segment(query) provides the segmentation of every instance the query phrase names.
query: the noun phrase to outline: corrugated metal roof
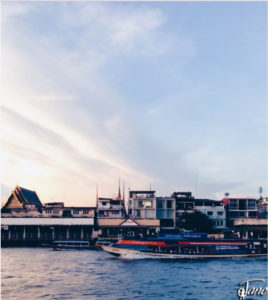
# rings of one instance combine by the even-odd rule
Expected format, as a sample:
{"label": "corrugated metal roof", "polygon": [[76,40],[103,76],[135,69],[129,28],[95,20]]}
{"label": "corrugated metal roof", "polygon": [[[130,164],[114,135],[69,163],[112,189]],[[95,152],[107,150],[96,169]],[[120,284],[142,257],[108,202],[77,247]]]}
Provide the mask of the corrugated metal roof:
{"label": "corrugated metal roof", "polygon": [[2,216],[1,221],[1,225],[5,225],[9,226],[14,225],[39,225],[41,226],[50,225],[94,225],[94,218],[37,218],[39,217],[33,218],[3,218]]}

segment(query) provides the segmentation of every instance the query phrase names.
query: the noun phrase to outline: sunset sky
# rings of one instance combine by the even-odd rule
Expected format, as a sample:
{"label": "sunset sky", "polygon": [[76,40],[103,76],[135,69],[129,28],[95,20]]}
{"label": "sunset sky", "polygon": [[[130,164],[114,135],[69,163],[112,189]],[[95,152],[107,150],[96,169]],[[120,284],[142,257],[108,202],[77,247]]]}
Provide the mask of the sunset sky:
{"label": "sunset sky", "polygon": [[2,2],[2,76],[1,135],[0,163],[1,167],[2,202],[17,184],[36,191],[43,203],[51,201],[64,201],[66,205],[95,205],[96,184],[99,184],[99,196],[112,196],[117,192],[119,176],[125,183],[126,189],[149,189],[150,185],[160,195],[169,195],[174,191],[192,191],[194,196],[221,199],[226,191],[232,196],[258,197],[258,187],[264,186],[264,195],[267,195],[267,4],[262,2],[196,2],[190,3],[180,2],[114,3],[108,2],[12,3]]}

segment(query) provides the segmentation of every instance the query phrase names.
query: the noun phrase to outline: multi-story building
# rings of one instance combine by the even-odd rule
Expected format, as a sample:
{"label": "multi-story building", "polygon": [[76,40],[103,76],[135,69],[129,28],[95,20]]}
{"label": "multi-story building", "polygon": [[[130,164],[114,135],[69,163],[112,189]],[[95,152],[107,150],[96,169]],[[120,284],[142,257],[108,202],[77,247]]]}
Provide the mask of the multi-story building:
{"label": "multi-story building", "polygon": [[154,192],[149,191],[130,191],[129,208],[129,213],[128,217],[125,211],[124,201],[122,200],[119,187],[119,192],[117,198],[114,199],[110,198],[98,198],[98,216],[99,238],[114,239],[118,239],[118,237],[126,234],[139,235],[145,236],[154,234],[155,232],[159,231],[160,221],[155,218],[156,213]]}
{"label": "multi-story building", "polygon": [[156,202],[155,191],[129,191],[129,216],[134,219],[156,219]]}
{"label": "multi-story building", "polygon": [[178,228],[182,226],[181,220],[183,219],[185,214],[190,213],[194,213],[194,197],[193,197],[191,192],[174,192],[171,197],[175,199],[175,203],[176,217],[175,215],[176,223],[176,227],[178,227]]}
{"label": "multi-story building", "polygon": [[258,216],[258,212],[257,203],[256,205],[257,200],[252,198],[224,198],[223,200],[226,211],[226,217],[227,227],[233,227],[235,219],[250,218],[257,218]]}
{"label": "multi-story building", "polygon": [[259,199],[257,204],[258,210],[258,214],[259,218],[263,219],[267,219],[268,217],[268,198],[263,198]]}
{"label": "multi-story building", "polygon": [[125,212],[125,208],[123,199],[116,197],[118,198],[112,199],[114,198],[98,198],[98,207],[97,205],[98,213],[98,218],[117,218],[122,219],[120,218],[125,218],[126,214]]}
{"label": "multi-story building", "polygon": [[42,217],[89,217],[94,218],[96,209],[95,207],[65,207],[63,202],[53,202],[49,203],[45,203],[42,210]]}
{"label": "multi-story building", "polygon": [[195,210],[200,212],[204,214],[212,221],[213,225],[213,229],[222,229],[226,228],[226,214],[224,206],[222,201],[206,199],[195,199]]}
{"label": "multi-story building", "polygon": [[161,229],[174,229],[175,227],[175,215],[176,217],[175,210],[175,199],[172,197],[156,197],[156,218],[160,220],[160,225]]}

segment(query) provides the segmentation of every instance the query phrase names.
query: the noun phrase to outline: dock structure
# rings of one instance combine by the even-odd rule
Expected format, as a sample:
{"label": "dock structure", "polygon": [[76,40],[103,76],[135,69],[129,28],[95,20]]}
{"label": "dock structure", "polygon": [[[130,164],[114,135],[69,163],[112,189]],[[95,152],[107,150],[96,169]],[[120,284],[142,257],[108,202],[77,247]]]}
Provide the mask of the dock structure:
{"label": "dock structure", "polygon": [[1,210],[1,239],[2,247],[9,246],[38,246],[51,243],[56,240],[82,240],[93,241],[96,236],[95,226],[96,220],[96,207],[65,207],[63,202],[54,202],[43,205],[39,199],[36,192],[17,186],[8,198]]}
{"label": "dock structure", "polygon": [[94,218],[2,218],[1,223],[1,234],[2,246],[35,246],[49,244],[56,240],[82,240],[93,241],[94,237]]}

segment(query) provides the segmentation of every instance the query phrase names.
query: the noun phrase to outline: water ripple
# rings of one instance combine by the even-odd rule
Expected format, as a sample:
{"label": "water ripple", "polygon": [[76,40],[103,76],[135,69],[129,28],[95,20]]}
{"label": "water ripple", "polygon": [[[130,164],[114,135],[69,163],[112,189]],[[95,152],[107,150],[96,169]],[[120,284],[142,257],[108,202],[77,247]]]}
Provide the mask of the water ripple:
{"label": "water ripple", "polygon": [[151,300],[156,299],[167,300],[172,299],[187,300],[228,299],[233,300],[237,299],[236,292],[237,284],[243,280],[260,278],[265,280],[267,263],[266,259],[259,259],[191,260],[187,259],[179,261],[161,260],[122,260],[110,256],[105,252],[87,251],[81,252],[77,251],[57,252],[39,248],[11,248],[2,250],[2,300],[32,299],[39,299],[73,299],[77,300],[94,299],[124,300],[129,299]]}

